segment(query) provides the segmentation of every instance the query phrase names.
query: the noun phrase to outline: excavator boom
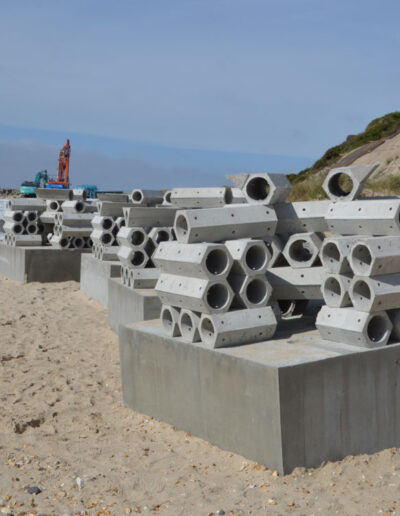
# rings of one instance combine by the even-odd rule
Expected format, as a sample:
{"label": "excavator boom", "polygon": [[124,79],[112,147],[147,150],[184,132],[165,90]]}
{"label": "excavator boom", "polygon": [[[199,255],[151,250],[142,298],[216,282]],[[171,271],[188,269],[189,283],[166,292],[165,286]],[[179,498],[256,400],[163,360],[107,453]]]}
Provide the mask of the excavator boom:
{"label": "excavator boom", "polygon": [[59,153],[58,171],[57,180],[48,180],[47,188],[69,188],[69,163],[71,148],[69,139],[67,139],[66,143]]}

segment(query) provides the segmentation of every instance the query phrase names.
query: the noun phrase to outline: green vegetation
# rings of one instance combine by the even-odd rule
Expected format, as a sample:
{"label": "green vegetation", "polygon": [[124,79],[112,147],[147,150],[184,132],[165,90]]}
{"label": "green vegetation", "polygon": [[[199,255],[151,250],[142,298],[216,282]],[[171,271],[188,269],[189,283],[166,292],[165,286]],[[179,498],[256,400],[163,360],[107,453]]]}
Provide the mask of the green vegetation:
{"label": "green vegetation", "polygon": [[[376,119],[369,123],[365,131],[359,134],[348,136],[346,140],[339,145],[331,148],[310,168],[304,170],[296,174],[290,174],[289,178],[293,185],[308,181],[311,176],[326,167],[328,167],[336,162],[345,154],[366,144],[395,134],[400,131],[400,112],[393,112]],[[316,192],[315,188],[317,188],[313,181],[308,185],[312,188],[312,192]],[[319,181],[322,184],[323,179]]]}
{"label": "green vegetation", "polygon": [[371,190],[375,193],[378,193],[384,195],[400,195],[400,176],[396,175],[388,175],[379,179],[367,181],[365,187],[366,189]]}

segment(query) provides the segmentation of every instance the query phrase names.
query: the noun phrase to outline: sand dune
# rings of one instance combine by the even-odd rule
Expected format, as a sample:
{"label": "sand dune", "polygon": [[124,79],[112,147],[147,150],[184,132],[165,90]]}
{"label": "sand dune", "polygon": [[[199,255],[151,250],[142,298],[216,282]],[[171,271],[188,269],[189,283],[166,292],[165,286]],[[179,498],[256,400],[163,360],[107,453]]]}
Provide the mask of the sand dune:
{"label": "sand dune", "polygon": [[[240,456],[222,450],[170,426],[124,408],[121,404],[118,346],[117,338],[107,326],[107,311],[81,293],[78,283],[20,285],[7,279],[0,279],[0,390],[2,415],[0,422],[0,512],[13,515],[138,514],[190,515],[231,514],[311,515],[316,514],[396,514],[400,481],[400,452],[396,448],[370,456],[348,457],[343,462],[326,464],[315,470],[298,469],[285,478]],[[41,489],[39,494],[28,494],[27,487]]]}

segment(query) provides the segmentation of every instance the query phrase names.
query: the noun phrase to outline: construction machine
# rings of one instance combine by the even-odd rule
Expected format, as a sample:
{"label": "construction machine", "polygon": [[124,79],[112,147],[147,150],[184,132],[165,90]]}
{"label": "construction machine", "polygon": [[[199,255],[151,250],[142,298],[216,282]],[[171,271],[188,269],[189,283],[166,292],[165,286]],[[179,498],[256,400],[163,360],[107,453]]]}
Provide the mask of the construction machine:
{"label": "construction machine", "polygon": [[67,189],[70,187],[69,178],[69,163],[71,148],[69,139],[67,138],[66,143],[59,153],[58,172],[57,179],[50,179],[47,183],[46,188],[55,189]]}
{"label": "construction machine", "polygon": [[34,197],[37,188],[45,188],[47,184],[48,179],[48,175],[47,170],[42,170],[37,173],[35,177],[34,181],[25,181],[21,184],[20,188],[20,192],[23,196],[28,197]]}

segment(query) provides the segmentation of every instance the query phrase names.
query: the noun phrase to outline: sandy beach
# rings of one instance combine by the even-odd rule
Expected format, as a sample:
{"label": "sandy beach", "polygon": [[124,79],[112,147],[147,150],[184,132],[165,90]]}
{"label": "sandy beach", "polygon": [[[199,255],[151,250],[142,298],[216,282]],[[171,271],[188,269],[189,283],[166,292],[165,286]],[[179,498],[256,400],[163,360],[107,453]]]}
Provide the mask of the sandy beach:
{"label": "sandy beach", "polygon": [[85,296],[76,282],[24,285],[0,278],[0,389],[2,416],[0,422],[0,514],[26,515],[95,515],[156,514],[175,515],[260,514],[283,515],[344,514],[349,515],[398,514],[400,467],[400,451],[392,448],[370,456],[348,457],[339,463],[328,463],[315,470],[296,469],[291,475],[282,478],[275,472],[156,420],[123,407],[121,399],[118,340],[107,324],[107,310]]}

